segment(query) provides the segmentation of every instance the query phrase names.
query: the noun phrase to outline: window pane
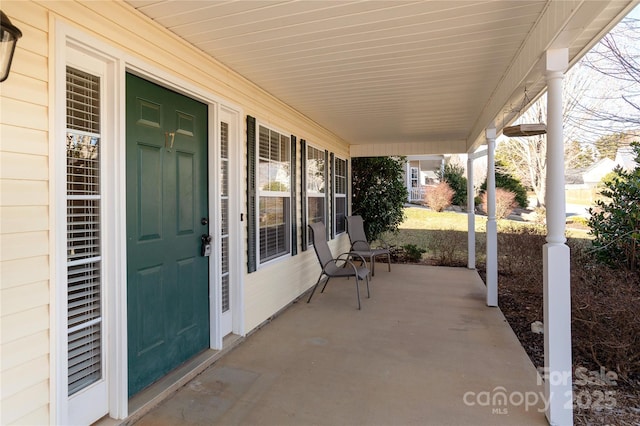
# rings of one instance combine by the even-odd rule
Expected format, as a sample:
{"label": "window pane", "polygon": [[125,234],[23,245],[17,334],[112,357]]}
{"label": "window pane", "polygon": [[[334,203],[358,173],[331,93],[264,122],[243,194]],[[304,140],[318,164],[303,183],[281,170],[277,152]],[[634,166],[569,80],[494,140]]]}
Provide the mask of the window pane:
{"label": "window pane", "polygon": [[[314,197],[310,196],[308,199],[308,223],[310,224],[318,222],[324,222],[326,225],[325,216],[325,197]],[[312,236],[310,230],[306,230],[309,234],[309,240],[307,241],[312,241]]]}
{"label": "window pane", "polygon": [[68,394],[72,395],[102,378],[102,288],[101,237],[100,139],[100,78],[67,66],[66,77],[67,134],[65,139],[67,159],[66,193],[67,251],[67,328],[68,342],[67,366]]}
{"label": "window pane", "polygon": [[346,231],[345,225],[346,207],[346,197],[336,197],[335,202],[335,231],[337,234],[342,233]]}
{"label": "window pane", "polygon": [[346,160],[335,158],[335,194],[346,194],[347,183],[346,170]]}
{"label": "window pane", "polygon": [[309,146],[307,153],[307,191],[309,192],[324,193],[325,189],[324,173],[325,169],[324,158],[324,152],[313,147]]}
{"label": "window pane", "polygon": [[289,252],[289,228],[289,198],[285,197],[260,197],[259,202],[259,220],[260,242],[260,262],[262,263],[285,254]]}
{"label": "window pane", "polygon": [[290,187],[290,177],[289,138],[267,128],[260,126],[259,130],[258,169],[258,190],[265,191],[288,192]]}

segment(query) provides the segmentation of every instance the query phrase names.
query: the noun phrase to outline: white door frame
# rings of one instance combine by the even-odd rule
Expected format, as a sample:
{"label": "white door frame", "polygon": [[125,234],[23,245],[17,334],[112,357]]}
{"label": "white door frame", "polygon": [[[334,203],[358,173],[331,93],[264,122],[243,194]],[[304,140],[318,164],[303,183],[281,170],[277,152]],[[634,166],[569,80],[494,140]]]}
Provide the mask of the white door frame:
{"label": "white door frame", "polygon": [[[55,327],[51,344],[51,394],[52,420],[59,424],[67,424],[69,400],[67,396],[66,288],[65,240],[66,236],[66,207],[59,202],[66,190],[66,161],[56,150],[57,144],[65,138],[66,119],[65,78],[69,49],[82,52],[105,62],[111,71],[106,82],[106,96],[113,101],[113,110],[107,124],[109,133],[113,138],[113,145],[105,155],[105,170],[111,178],[106,182],[105,192],[111,197],[104,207],[105,235],[108,259],[105,270],[105,325],[109,331],[106,346],[106,375],[108,383],[108,399],[109,417],[123,419],[128,416],[127,332],[126,229],[125,217],[120,213],[126,209],[125,156],[126,140],[125,101],[126,97],[125,74],[129,72],[208,105],[209,113],[209,200],[210,216],[217,219],[210,224],[210,232],[219,232],[217,224],[218,198],[217,159],[213,158],[219,147],[219,119],[221,110],[233,116],[236,132],[229,142],[230,151],[230,193],[237,196],[230,200],[229,226],[234,235],[241,235],[240,213],[242,204],[241,189],[242,142],[241,135],[243,111],[240,107],[108,44],[56,18],[54,22],[54,65],[50,77],[53,106],[50,110],[50,178],[54,188],[51,192],[52,217],[51,222],[52,235],[51,268],[57,284],[52,295],[52,323]],[[245,335],[243,300],[244,274],[242,268],[245,255],[240,238],[230,250],[230,270],[234,272],[233,299],[233,333]],[[210,264],[210,287],[210,345],[212,349],[222,349],[221,320],[221,291],[217,281],[218,263],[212,255]]]}

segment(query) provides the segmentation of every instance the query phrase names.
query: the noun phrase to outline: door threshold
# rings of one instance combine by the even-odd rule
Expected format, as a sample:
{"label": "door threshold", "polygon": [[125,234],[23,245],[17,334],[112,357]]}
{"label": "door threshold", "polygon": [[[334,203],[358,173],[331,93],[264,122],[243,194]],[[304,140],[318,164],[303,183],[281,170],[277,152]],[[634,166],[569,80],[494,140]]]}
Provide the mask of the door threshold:
{"label": "door threshold", "polygon": [[169,373],[147,388],[130,398],[128,403],[129,415],[125,420],[117,420],[106,416],[94,424],[96,426],[127,426],[134,423],[202,372],[243,341],[245,339],[238,335],[230,334],[223,339],[223,350],[218,350],[208,349],[202,352]]}

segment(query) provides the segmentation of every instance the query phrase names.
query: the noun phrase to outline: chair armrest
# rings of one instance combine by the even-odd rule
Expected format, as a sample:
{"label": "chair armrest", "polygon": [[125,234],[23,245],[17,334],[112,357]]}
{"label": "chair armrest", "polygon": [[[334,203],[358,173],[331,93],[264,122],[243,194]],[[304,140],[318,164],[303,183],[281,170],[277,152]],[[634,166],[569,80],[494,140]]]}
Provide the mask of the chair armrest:
{"label": "chair armrest", "polygon": [[[357,268],[349,258],[350,257],[342,258],[342,256],[347,254],[349,255],[352,253],[344,253],[342,254],[336,258],[331,260],[324,265],[323,265],[322,269],[324,270],[328,264],[333,263],[331,262],[335,263],[335,266],[339,268],[340,267],[346,267],[351,266],[349,267],[353,268],[355,274],[357,274]],[[360,255],[360,257],[364,263],[364,264],[366,268],[366,263],[362,257]],[[338,264],[338,262],[342,262],[342,264]]]}
{"label": "chair armrest", "polygon": [[[352,260],[355,256],[358,260],[362,262],[365,267],[367,266],[366,261],[363,256],[356,252],[344,252],[346,253],[341,253],[336,260],[341,260],[345,262],[349,261],[350,257]],[[345,257],[343,260],[343,256]]]}

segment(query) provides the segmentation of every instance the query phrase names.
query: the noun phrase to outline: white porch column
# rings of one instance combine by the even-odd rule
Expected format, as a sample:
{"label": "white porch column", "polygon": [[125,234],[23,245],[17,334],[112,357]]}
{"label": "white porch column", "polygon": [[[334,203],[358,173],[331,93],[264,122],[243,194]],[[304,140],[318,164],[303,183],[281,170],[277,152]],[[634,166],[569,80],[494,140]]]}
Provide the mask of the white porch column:
{"label": "white porch column", "polygon": [[474,184],[473,163],[474,157],[470,153],[467,160],[467,193],[468,197],[467,202],[468,230],[468,269],[475,269],[475,260],[476,256],[475,245],[475,211],[474,188]]}
{"label": "white porch column", "polygon": [[572,393],[571,320],[570,279],[570,251],[566,244],[565,231],[566,216],[565,198],[563,130],[562,81],[568,66],[568,48],[547,50],[546,55],[546,77],[548,89],[547,98],[547,166],[546,201],[547,243],[543,246],[544,302],[544,337],[545,387],[546,397],[549,402],[546,413],[550,425],[573,425]]}
{"label": "white porch column", "polygon": [[406,182],[405,182],[408,194],[408,197],[407,202],[409,202],[413,201],[412,199],[411,184],[411,168],[410,163],[407,159],[406,164],[406,171],[405,169]]}
{"label": "white porch column", "polygon": [[487,221],[486,228],[487,248],[486,265],[487,295],[486,302],[487,306],[498,306],[497,269],[497,237],[495,181],[495,148],[496,130],[493,126],[486,129],[487,149]]}

